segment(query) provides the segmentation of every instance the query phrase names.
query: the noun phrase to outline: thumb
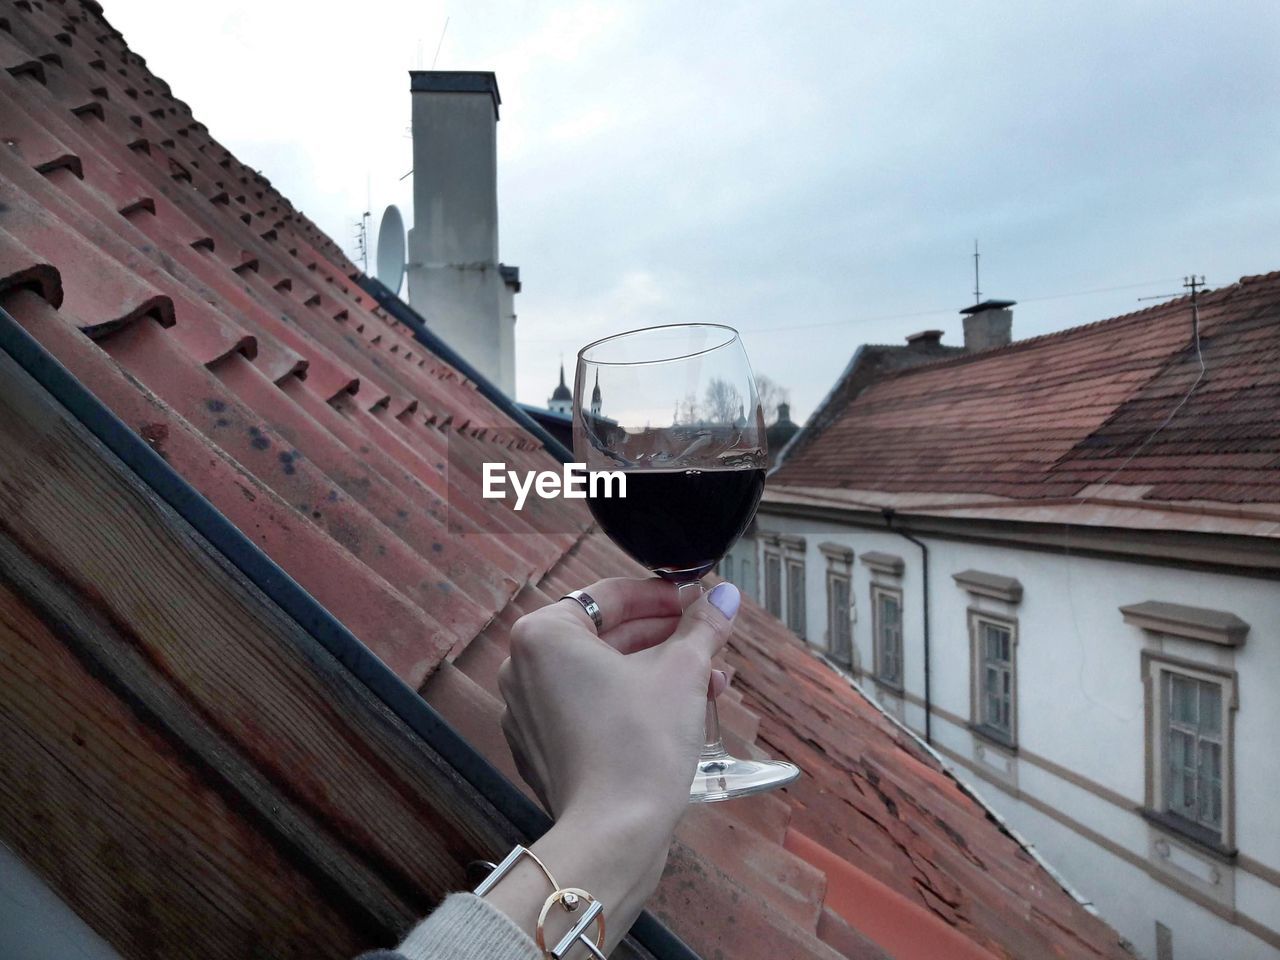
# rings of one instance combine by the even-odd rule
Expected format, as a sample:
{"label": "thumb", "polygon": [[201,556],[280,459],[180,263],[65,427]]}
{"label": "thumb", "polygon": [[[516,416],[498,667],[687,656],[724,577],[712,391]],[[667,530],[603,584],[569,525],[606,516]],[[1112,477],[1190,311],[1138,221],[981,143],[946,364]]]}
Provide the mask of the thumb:
{"label": "thumb", "polygon": [[679,625],[663,646],[687,645],[696,649],[709,659],[717,654],[724,645],[732,631],[732,622],[739,609],[741,596],[737,587],[728,582],[722,582],[687,608],[684,612]]}

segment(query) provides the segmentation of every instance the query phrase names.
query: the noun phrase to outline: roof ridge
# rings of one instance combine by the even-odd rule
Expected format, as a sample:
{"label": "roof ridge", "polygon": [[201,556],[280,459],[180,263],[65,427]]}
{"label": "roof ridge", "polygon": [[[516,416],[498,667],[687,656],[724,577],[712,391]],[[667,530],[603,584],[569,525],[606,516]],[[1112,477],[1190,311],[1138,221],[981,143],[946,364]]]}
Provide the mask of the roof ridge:
{"label": "roof ridge", "polygon": [[[1135,311],[1025,338],[998,347],[941,358],[936,362],[923,364],[887,373],[876,382],[880,383],[921,372],[927,369],[935,370],[943,366],[956,366],[1011,354],[1040,346],[1044,344],[1067,339],[1087,331],[1091,332],[1111,324],[1135,323],[1142,319],[1150,319],[1151,315],[1190,302],[1191,295],[1187,294]],[[1243,278],[1229,285],[1200,292],[1199,299],[1203,307],[1206,297],[1222,295],[1239,289],[1248,282],[1270,279],[1280,279],[1280,270],[1275,273]]]}

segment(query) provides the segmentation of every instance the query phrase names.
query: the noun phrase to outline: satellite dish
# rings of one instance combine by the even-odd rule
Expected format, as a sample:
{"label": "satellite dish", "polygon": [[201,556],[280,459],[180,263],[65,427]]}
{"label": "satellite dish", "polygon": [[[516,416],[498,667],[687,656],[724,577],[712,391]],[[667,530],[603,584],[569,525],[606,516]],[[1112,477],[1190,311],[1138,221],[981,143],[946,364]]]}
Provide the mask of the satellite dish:
{"label": "satellite dish", "polygon": [[394,204],[386,208],[381,221],[377,241],[376,273],[377,279],[389,288],[393,293],[398,294],[404,277],[406,261],[406,247],[404,223],[399,210]]}

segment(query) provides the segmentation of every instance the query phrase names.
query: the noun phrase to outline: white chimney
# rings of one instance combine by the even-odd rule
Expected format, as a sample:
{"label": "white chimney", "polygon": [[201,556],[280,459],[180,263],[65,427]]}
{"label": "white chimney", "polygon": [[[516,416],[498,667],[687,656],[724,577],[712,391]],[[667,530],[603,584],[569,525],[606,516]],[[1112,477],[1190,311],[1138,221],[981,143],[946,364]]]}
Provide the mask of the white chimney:
{"label": "white chimney", "polygon": [[475,71],[411,71],[414,224],[408,235],[408,300],[438,335],[506,393],[514,395],[514,351],[512,289],[503,278],[498,259],[498,227],[496,181],[496,128],[500,98],[495,73]]}
{"label": "white chimney", "polygon": [[1012,306],[1016,305],[1016,301],[994,300],[987,300],[959,311],[963,314],[964,346],[966,351],[973,352],[1001,347],[1009,345],[1012,339]]}

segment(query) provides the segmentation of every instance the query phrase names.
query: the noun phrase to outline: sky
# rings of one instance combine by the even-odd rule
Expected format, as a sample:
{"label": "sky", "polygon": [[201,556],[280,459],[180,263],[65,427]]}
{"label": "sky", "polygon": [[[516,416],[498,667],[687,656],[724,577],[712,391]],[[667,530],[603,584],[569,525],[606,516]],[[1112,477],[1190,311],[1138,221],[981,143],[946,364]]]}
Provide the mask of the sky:
{"label": "sky", "polygon": [[896,343],[919,329],[942,329],[945,343],[961,343],[960,309],[974,302],[973,241],[980,242],[982,296],[1014,300],[1014,338],[1024,338],[1140,309],[1139,298],[1180,293],[1184,275],[1203,274],[1212,288],[1280,267],[1280,6],[1269,0],[1216,5],[1140,2],[823,3],[521,2],[217,0],[178,15],[172,0],[103,0],[106,16],[222,144],[259,171],[354,256],[355,223],[370,209],[374,234],[383,208],[396,202],[412,224],[409,76],[417,68],[496,71],[503,102],[498,130],[500,258],[520,267],[523,291],[517,298],[517,398],[543,404],[579,347],[600,336],[657,323],[712,320],[739,328],[755,368],[790,390],[794,419],[803,420],[829,390],[860,343]]}

